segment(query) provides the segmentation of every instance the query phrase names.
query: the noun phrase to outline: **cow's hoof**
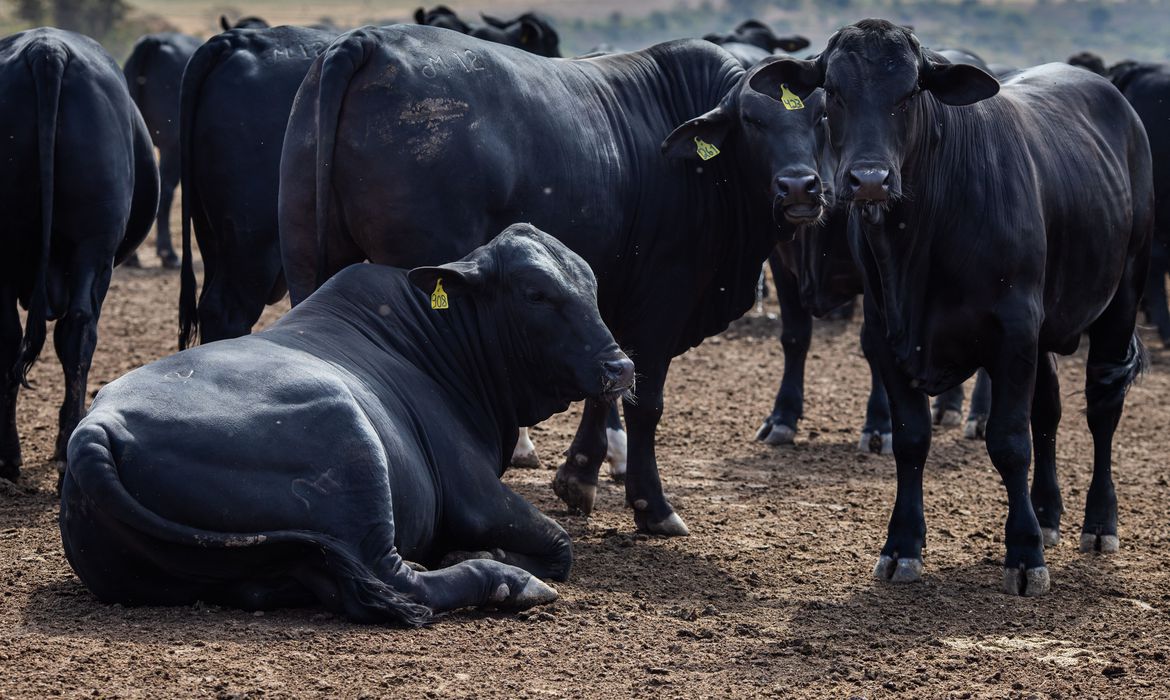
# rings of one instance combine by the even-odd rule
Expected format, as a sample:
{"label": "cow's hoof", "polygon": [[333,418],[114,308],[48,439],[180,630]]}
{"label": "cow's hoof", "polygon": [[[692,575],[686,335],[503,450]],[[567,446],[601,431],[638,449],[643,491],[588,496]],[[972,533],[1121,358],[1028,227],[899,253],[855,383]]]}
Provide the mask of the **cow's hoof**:
{"label": "cow's hoof", "polygon": [[606,460],[610,466],[610,477],[617,482],[623,482],[627,471],[627,431],[606,428],[607,450]]}
{"label": "cow's hoof", "polygon": [[543,468],[542,463],[537,453],[534,451],[527,453],[514,453],[511,458],[510,463],[511,467],[519,469],[534,469],[538,470]]}
{"label": "cow's hoof", "polygon": [[987,416],[977,416],[969,419],[965,426],[963,436],[966,439],[981,440],[986,438]]}
{"label": "cow's hoof", "polygon": [[1119,539],[1117,535],[1098,535],[1091,533],[1083,533],[1080,538],[1079,551],[1083,553],[1097,552],[1102,553],[1115,553],[1119,551]]}
{"label": "cow's hoof", "polygon": [[179,269],[181,266],[180,258],[172,251],[159,251],[158,254],[163,268],[172,270]]}
{"label": "cow's hoof", "polygon": [[577,511],[584,515],[588,515],[592,512],[596,498],[597,484],[589,484],[566,472],[565,465],[561,465],[552,483],[553,490],[556,494],[569,508]]}
{"label": "cow's hoof", "polygon": [[557,600],[559,594],[557,590],[546,584],[533,575],[524,586],[509,603],[508,607],[520,610],[527,609],[539,605],[549,604]]}
{"label": "cow's hoof", "polygon": [[867,431],[863,430],[861,436],[859,443],[859,449],[861,452],[887,455],[892,454],[893,450],[892,443],[892,433],[884,433],[877,431]]}
{"label": "cow's hoof", "polygon": [[777,423],[765,422],[756,435],[756,439],[772,446],[785,445],[789,445],[794,443],[796,433],[796,429],[781,423]]}
{"label": "cow's hoof", "polygon": [[665,518],[659,521],[650,521],[641,510],[637,508],[637,503],[635,503],[635,520],[638,531],[650,534],[672,537],[690,536],[689,528],[677,513],[672,512]]}
{"label": "cow's hoof", "polygon": [[20,476],[21,459],[0,459],[0,477],[9,481],[14,482],[18,481]]}
{"label": "cow's hoof", "polygon": [[141,263],[137,254],[138,253],[133,253],[125,259],[122,264],[123,267],[132,268],[141,268]]}
{"label": "cow's hoof", "polygon": [[1050,576],[1047,567],[1043,566],[1025,570],[1018,568],[1003,568],[1003,589],[1006,594],[1015,596],[1036,597],[1047,594],[1051,588]]}
{"label": "cow's hoof", "polygon": [[1058,528],[1046,528],[1042,527],[1041,530],[1043,542],[1043,546],[1046,548],[1050,548],[1058,546],[1061,540],[1060,533]]}
{"label": "cow's hoof", "polygon": [[960,411],[952,409],[945,409],[940,414],[936,413],[934,417],[934,424],[944,428],[951,428],[959,426],[964,422]]}
{"label": "cow's hoof", "polygon": [[900,558],[896,559],[882,554],[872,572],[875,579],[897,583],[911,583],[921,580],[923,565],[922,559]]}

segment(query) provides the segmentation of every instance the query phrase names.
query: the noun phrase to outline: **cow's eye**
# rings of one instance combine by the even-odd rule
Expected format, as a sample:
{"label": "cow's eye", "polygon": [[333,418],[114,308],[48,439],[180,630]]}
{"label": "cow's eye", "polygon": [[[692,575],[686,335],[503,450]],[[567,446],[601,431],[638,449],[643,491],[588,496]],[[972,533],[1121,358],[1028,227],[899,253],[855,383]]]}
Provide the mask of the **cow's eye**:
{"label": "cow's eye", "polygon": [[744,120],[745,124],[749,125],[755,128],[759,128],[761,129],[765,127],[765,123],[756,118],[751,116],[745,115]]}

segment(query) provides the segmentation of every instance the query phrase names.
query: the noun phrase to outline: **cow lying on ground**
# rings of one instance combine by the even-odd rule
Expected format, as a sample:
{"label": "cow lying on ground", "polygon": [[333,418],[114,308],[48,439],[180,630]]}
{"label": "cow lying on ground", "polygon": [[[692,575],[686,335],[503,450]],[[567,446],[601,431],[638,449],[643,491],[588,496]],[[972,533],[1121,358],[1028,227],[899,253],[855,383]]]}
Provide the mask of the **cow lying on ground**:
{"label": "cow lying on ground", "polygon": [[[926,528],[922,502],[922,478],[931,437],[931,415],[923,391],[936,394],[968,378],[979,366],[987,369],[994,387],[986,437],[989,456],[1004,482],[1008,495],[1003,586],[1011,594],[1042,595],[1051,587],[1042,548],[1057,544],[1063,508],[1056,475],[1055,438],[1060,415],[1060,395],[1052,352],[1073,353],[1086,331],[1091,339],[1086,369],[1087,418],[1094,442],[1094,473],[1087,497],[1080,549],[1106,552],[1118,549],[1116,499],[1111,477],[1112,436],[1122,412],[1126,390],[1144,365],[1144,353],[1134,326],[1147,266],[1153,218],[1151,159],[1145,132],[1134,111],[1106,80],[1063,64],[1051,64],[1014,73],[1003,85],[975,66],[940,64],[925,54],[913,33],[883,20],[864,20],[837,33],[816,61],[781,60],[786,82],[801,95],[824,86],[834,153],[838,159],[837,193],[852,201],[849,239],[863,270],[866,327],[888,395],[893,419],[898,493],[875,575],[883,580],[912,581],[921,577]],[[1029,500],[1029,422],[1036,455],[1035,475]]]}
{"label": "cow lying on ground", "polygon": [[[538,422],[587,396],[611,399],[632,387],[634,369],[598,316],[595,279],[586,264],[554,238],[520,223],[458,262],[408,271],[365,264],[347,268],[267,331],[188,350],[131,372],[103,388],[70,443],[70,462],[63,486],[60,525],[67,558],[81,579],[104,603],[186,605],[199,600],[252,609],[319,603],[359,621],[420,623],[432,613],[469,606],[521,609],[555,599],[557,593],[538,579],[566,580],[572,563],[571,542],[564,530],[500,481],[520,424]],[[417,572],[408,562],[441,569]]]}
{"label": "cow lying on ground", "polygon": [[560,57],[559,35],[548,21],[533,12],[526,12],[510,20],[502,20],[482,13],[483,24],[469,23],[459,18],[454,11],[443,5],[438,5],[429,10],[421,7],[416,10],[414,17],[417,24],[437,27],[459,32],[482,40],[514,47],[545,57]]}
{"label": "cow lying on ground", "polygon": [[[98,43],[79,34],[43,27],[0,39],[0,135],[0,209],[3,213],[3,252],[0,256],[0,478],[17,480],[22,459],[16,425],[17,394],[44,345],[47,321],[55,319],[54,346],[65,375],[65,397],[60,412],[53,459],[63,460],[68,439],[85,408],[88,372],[97,341],[98,319],[114,266],[126,258],[147,236],[158,204],[159,178],[149,134],[129,94],[120,68]],[[17,303],[28,309],[23,336]]]}
{"label": "cow lying on ground", "polygon": [[[517,215],[549,229],[590,264],[598,277],[602,317],[639,364],[638,401],[623,403],[629,432],[626,495],[640,530],[669,535],[688,533],[662,492],[653,439],[663,406],[663,386],[671,359],[721,330],[753,305],[759,269],[773,245],[822,215],[820,206],[797,205],[779,190],[779,178],[815,178],[817,150],[813,134],[820,103],[785,110],[771,62],[746,72],[731,55],[707,41],[673,41],[638,52],[572,60],[552,60],[431,27],[405,26],[357,29],[340,37],[313,66],[300,89],[289,122],[281,164],[280,245],[293,304],[299,303],[333,272],[361,259],[402,266],[431,263],[463,254],[491,237],[491,230]],[[562,500],[587,513],[593,508],[599,467],[606,453],[606,403],[591,400],[554,484]]]}
{"label": "cow lying on ground", "polygon": [[[173,246],[170,225],[170,213],[174,195],[180,179],[179,120],[180,89],[183,72],[190,58],[203,42],[196,37],[174,32],[145,35],[137,41],[125,63],[123,71],[131,97],[139,109],[146,124],[152,141],[159,152],[159,166],[161,182],[160,199],[156,220],[156,252],[164,267],[176,270],[179,266],[179,258]],[[134,266],[138,263],[136,255],[132,255],[126,263]]]}
{"label": "cow lying on ground", "polygon": [[1156,207],[1154,241],[1151,253],[1151,262],[1143,300],[1146,319],[1155,326],[1164,345],[1170,348],[1170,308],[1167,303],[1166,288],[1167,277],[1170,273],[1170,65],[1124,61],[1106,70],[1102,58],[1086,52],[1070,58],[1069,62],[1089,69],[1110,79],[1132,105],[1146,127],[1152,153]]}

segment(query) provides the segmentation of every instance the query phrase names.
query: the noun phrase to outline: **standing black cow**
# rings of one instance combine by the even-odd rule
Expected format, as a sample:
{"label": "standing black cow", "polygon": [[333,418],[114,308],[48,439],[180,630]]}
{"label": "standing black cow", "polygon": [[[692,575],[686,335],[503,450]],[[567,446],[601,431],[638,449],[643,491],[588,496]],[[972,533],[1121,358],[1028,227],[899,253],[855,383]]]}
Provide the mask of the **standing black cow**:
{"label": "standing black cow", "polygon": [[[564,530],[500,481],[519,424],[539,421],[587,396],[613,398],[632,386],[634,369],[598,316],[595,279],[583,261],[549,235],[518,224],[458,262],[408,271],[361,264],[344,271],[267,331],[185,351],[133,371],[103,388],[70,443],[70,464],[62,489],[60,524],[66,556],[82,581],[105,603],[188,605],[200,600],[254,609],[320,603],[360,621],[420,623],[434,613],[470,605],[522,609],[557,598],[537,577],[566,580],[572,563],[572,545]],[[418,573],[403,559],[442,569]]]}
{"label": "standing black cow", "polygon": [[[0,477],[16,480],[22,460],[16,425],[17,393],[44,345],[47,321],[55,319],[54,346],[65,375],[65,398],[60,411],[54,459],[64,461],[67,442],[84,409],[88,372],[97,340],[98,319],[114,266],[128,256],[147,235],[158,204],[159,178],[148,131],[132,101],[117,63],[92,39],[67,31],[41,27],[0,39],[0,134],[0,163],[0,209],[3,213],[0,235],[5,252],[0,257],[0,419]],[[28,310],[23,336],[17,306],[18,302]]]}
{"label": "standing black cow", "polygon": [[[792,111],[780,106],[781,88],[768,61],[747,72],[726,52],[705,40],[669,42],[638,52],[572,60],[552,60],[430,27],[410,25],[356,30],[340,37],[315,63],[300,90],[290,118],[281,165],[280,244],[293,304],[299,303],[333,272],[361,259],[403,266],[449,259],[480,245],[503,220],[523,219],[548,228],[589,263],[598,275],[602,316],[639,364],[638,402],[623,405],[630,435],[626,493],[639,529],[673,536],[688,532],[662,493],[654,450],[654,435],[663,407],[663,387],[670,359],[716,333],[752,306],[759,268],[776,241],[793,236],[793,226],[817,220],[822,210],[785,201],[780,179],[815,177],[816,145],[812,133],[822,105],[814,99]],[[593,508],[599,466],[606,453],[605,403],[591,401],[555,483],[561,499],[587,513]]]}
{"label": "standing black cow", "polygon": [[[170,213],[174,195],[180,179],[179,103],[182,74],[189,59],[202,43],[201,39],[180,33],[166,32],[145,35],[136,42],[124,66],[123,71],[130,94],[142,115],[153,143],[159,151],[159,167],[161,180],[160,201],[156,219],[156,251],[164,267],[174,269],[179,268],[179,258],[173,246],[170,225]],[[126,264],[137,264],[137,256],[133,254]]]}
{"label": "standing black cow", "polygon": [[750,19],[740,23],[731,33],[712,33],[705,35],[703,39],[722,46],[749,68],[761,59],[752,57],[759,54],[745,50],[744,47],[753,47],[764,52],[764,56],[770,55],[778,51],[789,54],[808,47],[810,43],[808,39],[799,35],[780,37],[774,34],[772,29],[758,20]]}
{"label": "standing black cow", "polygon": [[[979,366],[987,368],[994,388],[986,438],[989,455],[1004,481],[1008,498],[1003,585],[1010,594],[1042,595],[1051,587],[1042,548],[1058,543],[1062,505],[1055,469],[1055,435],[1061,409],[1053,352],[1071,353],[1086,331],[1091,341],[1086,370],[1087,419],[1094,441],[1094,475],[1088,493],[1081,550],[1117,551],[1117,502],[1111,479],[1111,443],[1129,385],[1142,368],[1145,354],[1133,330],[1148,260],[1154,208],[1150,155],[1145,133],[1134,111],[1106,80],[1058,63],[1020,71],[1002,85],[976,66],[940,64],[924,53],[912,32],[882,20],[864,20],[837,33],[816,61],[781,60],[784,80],[802,94],[824,86],[833,147],[838,157],[837,192],[852,201],[850,239],[865,276],[865,325],[874,338],[875,357],[891,400],[899,490],[875,576],[900,582],[920,579],[926,530],[922,506],[922,477],[931,437],[930,408],[921,391],[937,394],[970,376]],[[1035,476],[1029,501],[1029,420],[1036,453]]]}
{"label": "standing black cow", "polygon": [[1103,60],[1099,56],[1086,52],[1070,58],[1069,63],[1090,69],[1109,78],[1131,104],[1146,127],[1152,153],[1156,208],[1154,241],[1151,253],[1151,263],[1144,294],[1143,304],[1147,320],[1154,324],[1164,345],[1170,348],[1170,309],[1167,302],[1166,281],[1170,271],[1170,65],[1125,61],[1117,64],[1106,71]]}
{"label": "standing black cow", "polygon": [[[212,38],[195,52],[183,77],[181,104],[182,181],[183,189],[182,238],[183,252],[179,316],[179,348],[185,348],[200,336],[206,342],[248,334],[266,306],[282,298],[286,290],[281,270],[277,224],[277,201],[280,154],[285,127],[296,91],[311,63],[335,35],[308,28],[285,26],[268,29],[234,29]],[[191,245],[192,226],[204,261],[204,281],[197,298]]]}
{"label": "standing black cow", "polygon": [[416,23],[452,30],[486,41],[512,46],[544,57],[560,57],[559,35],[548,21],[533,12],[526,12],[510,20],[502,20],[482,13],[483,24],[468,23],[458,17],[454,11],[443,5],[438,5],[429,10],[421,7],[416,10],[414,17]]}

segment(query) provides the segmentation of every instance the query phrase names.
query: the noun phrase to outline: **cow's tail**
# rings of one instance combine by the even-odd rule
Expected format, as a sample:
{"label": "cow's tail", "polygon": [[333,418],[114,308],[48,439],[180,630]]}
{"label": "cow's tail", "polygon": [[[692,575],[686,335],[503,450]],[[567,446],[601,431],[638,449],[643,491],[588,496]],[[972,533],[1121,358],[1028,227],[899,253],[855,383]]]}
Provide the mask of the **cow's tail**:
{"label": "cow's tail", "polygon": [[337,130],[342,104],[353,76],[368,60],[377,41],[362,28],[344,35],[329,46],[322,56],[316,113],[317,133],[315,222],[317,258],[314,289],[319,288],[326,280],[328,268],[327,257],[327,229],[329,218],[329,208],[332,198],[332,171]]}
{"label": "cow's tail", "polygon": [[21,347],[16,366],[11,369],[22,384],[28,386],[27,376],[42,350],[46,337],[47,320],[49,315],[47,285],[53,224],[55,145],[58,122],[58,108],[63,77],[68,55],[64,46],[56,42],[45,42],[37,45],[27,58],[33,76],[36,90],[41,232],[39,252]]}
{"label": "cow's tail", "polygon": [[181,233],[182,255],[180,278],[179,323],[178,348],[182,350],[197,343],[199,334],[197,295],[191,239],[192,235],[192,213],[200,207],[198,189],[195,185],[192,171],[194,122],[200,94],[204,80],[218,63],[223,55],[233,48],[230,35],[218,35],[205,42],[190,58],[182,77],[180,97],[180,160],[182,197],[181,216]]}
{"label": "cow's tail", "polygon": [[340,600],[347,615],[364,622],[395,622],[411,626],[419,626],[431,621],[432,611],[381,580],[354,553],[348,545],[334,537],[320,532],[297,530],[283,530],[249,533],[233,533],[210,531],[181,524],[165,518],[146,507],[127,491],[119,476],[107,429],[95,423],[87,423],[78,428],[70,442],[67,480],[74,482],[66,486],[63,497],[78,498],[69,494],[74,490],[101,510],[102,514],[115,519],[127,527],[153,539],[184,547],[204,549],[233,549],[276,546],[295,547],[298,552],[293,556],[320,555],[341,593]]}
{"label": "cow's tail", "polygon": [[1149,359],[1148,353],[1137,331],[1131,337],[1125,360],[1119,363],[1088,363],[1086,367],[1087,382],[1086,387],[1086,414],[1116,411],[1124,400],[1130,388],[1148,369]]}
{"label": "cow's tail", "polygon": [[141,105],[142,90],[145,80],[145,71],[151,63],[154,56],[159,50],[161,43],[155,35],[145,35],[135,45],[123,68],[123,72],[131,98],[136,105]]}

